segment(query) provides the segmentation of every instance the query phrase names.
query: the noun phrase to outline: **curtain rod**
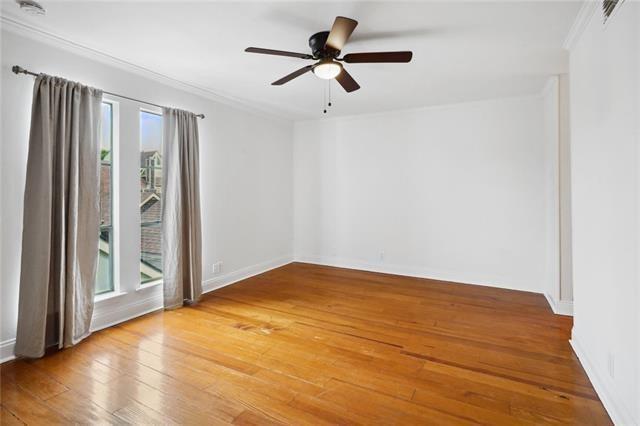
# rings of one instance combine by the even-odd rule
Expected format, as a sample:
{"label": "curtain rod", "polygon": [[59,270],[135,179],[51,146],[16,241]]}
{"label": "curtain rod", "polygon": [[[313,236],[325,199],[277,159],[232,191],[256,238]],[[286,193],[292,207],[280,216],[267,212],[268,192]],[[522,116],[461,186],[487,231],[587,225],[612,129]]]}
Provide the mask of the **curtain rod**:
{"label": "curtain rod", "polygon": [[[150,102],[130,97],[111,92],[103,90],[103,93],[113,96],[125,99],[150,105],[161,108],[165,108],[164,106],[160,105]],[[37,77],[39,74],[32,72],[21,67],[16,65],[12,66],[12,72],[16,74],[20,74],[20,73]],[[196,117],[203,119],[205,118],[205,114],[197,114]]]}

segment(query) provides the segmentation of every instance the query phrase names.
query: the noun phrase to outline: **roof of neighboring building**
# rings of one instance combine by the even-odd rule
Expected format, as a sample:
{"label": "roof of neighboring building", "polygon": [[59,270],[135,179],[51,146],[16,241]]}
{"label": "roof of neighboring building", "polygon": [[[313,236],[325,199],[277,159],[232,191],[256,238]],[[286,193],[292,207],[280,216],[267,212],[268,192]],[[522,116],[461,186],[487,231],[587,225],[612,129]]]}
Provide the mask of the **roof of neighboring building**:
{"label": "roof of neighboring building", "polygon": [[[161,246],[161,228],[160,224],[162,211],[161,208],[161,194],[160,190],[148,189],[146,177],[142,176],[139,181],[140,189],[140,215],[141,223],[151,223],[158,222],[158,224],[150,225],[141,227],[141,239],[140,243],[141,253],[141,261],[155,268],[159,271],[162,269]],[[101,225],[111,225],[111,166],[107,163],[102,163],[100,171],[100,213]],[[146,159],[160,154],[156,151],[143,151],[141,154],[141,167],[146,166]]]}

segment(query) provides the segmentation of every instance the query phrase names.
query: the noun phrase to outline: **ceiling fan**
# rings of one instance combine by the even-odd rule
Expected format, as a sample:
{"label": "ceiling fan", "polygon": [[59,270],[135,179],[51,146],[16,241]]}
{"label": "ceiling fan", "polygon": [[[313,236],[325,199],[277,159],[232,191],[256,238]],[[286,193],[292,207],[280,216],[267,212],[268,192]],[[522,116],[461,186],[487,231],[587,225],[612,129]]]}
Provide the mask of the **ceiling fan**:
{"label": "ceiling fan", "polygon": [[313,54],[300,53],[252,47],[245,49],[246,52],[292,57],[317,61],[315,64],[305,66],[272,83],[272,85],[282,85],[310,71],[322,79],[336,79],[346,92],[356,91],[361,87],[346,70],[341,63],[406,63],[412,60],[412,51],[350,53],[341,58],[338,57],[358,23],[354,20],[347,17],[337,16],[330,31],[323,31],[312,35],[309,39],[309,45]]}

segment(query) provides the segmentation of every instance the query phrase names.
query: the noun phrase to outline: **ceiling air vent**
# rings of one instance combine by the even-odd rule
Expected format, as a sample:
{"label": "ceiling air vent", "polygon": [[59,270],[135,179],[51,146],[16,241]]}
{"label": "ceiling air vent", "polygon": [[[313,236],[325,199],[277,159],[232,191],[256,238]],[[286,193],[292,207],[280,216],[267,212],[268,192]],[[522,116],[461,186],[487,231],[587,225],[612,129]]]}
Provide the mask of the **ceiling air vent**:
{"label": "ceiling air vent", "polygon": [[608,22],[606,21],[611,17],[613,13],[624,0],[603,0],[602,3],[603,12],[603,16],[604,22]]}

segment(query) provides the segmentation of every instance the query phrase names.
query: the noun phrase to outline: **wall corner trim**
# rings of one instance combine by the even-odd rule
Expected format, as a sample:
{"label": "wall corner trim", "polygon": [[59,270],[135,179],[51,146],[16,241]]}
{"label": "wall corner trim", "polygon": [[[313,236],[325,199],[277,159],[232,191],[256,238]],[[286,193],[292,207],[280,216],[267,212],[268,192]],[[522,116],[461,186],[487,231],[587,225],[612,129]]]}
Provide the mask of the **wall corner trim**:
{"label": "wall corner trim", "polygon": [[554,314],[558,315],[573,316],[573,301],[562,301],[564,300],[557,301],[549,294],[545,292],[544,295],[552,310]]}
{"label": "wall corner trim", "polygon": [[570,51],[578,40],[579,40],[587,25],[595,14],[595,12],[598,8],[599,2],[592,0],[584,0],[582,5],[562,45],[563,48]]}
{"label": "wall corner trim", "polygon": [[572,348],[579,360],[600,399],[614,424],[628,426],[638,426],[638,422],[635,422],[628,408],[621,405],[620,399],[610,379],[598,372],[592,358],[590,358],[580,337],[575,327],[572,329],[572,338],[570,342]]}

